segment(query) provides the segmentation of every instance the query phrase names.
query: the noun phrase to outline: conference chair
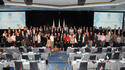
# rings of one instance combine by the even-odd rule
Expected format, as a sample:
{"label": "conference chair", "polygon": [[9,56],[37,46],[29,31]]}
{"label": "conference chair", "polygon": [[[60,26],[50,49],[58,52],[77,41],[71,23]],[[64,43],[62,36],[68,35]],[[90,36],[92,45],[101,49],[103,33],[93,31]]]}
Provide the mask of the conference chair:
{"label": "conference chair", "polygon": [[32,49],[31,48],[27,48],[27,52],[32,52]]}
{"label": "conference chair", "polygon": [[82,62],[81,61],[79,70],[88,70],[88,63],[86,62]]}
{"label": "conference chair", "polygon": [[3,70],[14,70],[14,68],[12,67],[4,67]]}
{"label": "conference chair", "polygon": [[23,67],[23,66],[22,62],[15,62],[15,70],[24,70]]}
{"label": "conference chair", "polygon": [[3,49],[1,48],[0,47],[0,52],[4,53],[3,52]]}
{"label": "conference chair", "polygon": [[24,49],[23,48],[19,48],[19,50],[22,54],[24,51]]}
{"label": "conference chair", "polygon": [[41,58],[40,54],[35,54],[35,60],[37,60],[41,59]]}
{"label": "conference chair", "polygon": [[6,54],[6,59],[9,60],[13,60],[13,58],[12,54]]}
{"label": "conference chair", "polygon": [[44,53],[44,49],[39,49],[39,53]]}
{"label": "conference chair", "polygon": [[80,49],[74,49],[74,53],[77,53],[79,50]]}
{"label": "conference chair", "polygon": [[111,52],[112,50],[112,48],[107,48],[107,52]]}
{"label": "conference chair", "polygon": [[97,53],[102,53],[102,48],[100,47],[97,48]]}
{"label": "conference chair", "polygon": [[37,62],[30,62],[30,70],[39,70]]}
{"label": "conference chair", "polygon": [[91,49],[87,47],[86,49],[85,47],[85,52],[91,52]]}
{"label": "conference chair", "polygon": [[29,60],[28,55],[22,55],[22,59]]}
{"label": "conference chair", "polygon": [[89,59],[92,60],[96,60],[96,55],[90,55]]}
{"label": "conference chair", "polygon": [[113,58],[114,59],[119,59],[120,57],[120,53],[118,52],[116,53],[114,53]]}
{"label": "conference chair", "polygon": [[125,67],[121,67],[120,70],[125,70]]}
{"label": "conference chair", "polygon": [[106,63],[98,63],[97,68],[96,70],[108,70],[106,69],[105,68]]}
{"label": "conference chair", "polygon": [[74,60],[81,59],[81,57],[74,57]]}

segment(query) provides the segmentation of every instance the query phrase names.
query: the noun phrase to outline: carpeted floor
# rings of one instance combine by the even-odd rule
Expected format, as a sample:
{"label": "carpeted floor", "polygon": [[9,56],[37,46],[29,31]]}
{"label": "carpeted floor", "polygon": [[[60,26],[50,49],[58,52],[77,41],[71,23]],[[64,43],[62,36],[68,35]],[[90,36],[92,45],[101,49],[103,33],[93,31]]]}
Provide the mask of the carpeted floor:
{"label": "carpeted floor", "polygon": [[53,52],[49,58],[48,61],[48,65],[47,70],[70,70],[70,66],[69,66],[67,61],[68,57],[67,58],[66,52],[62,51],[55,51],[57,52]]}

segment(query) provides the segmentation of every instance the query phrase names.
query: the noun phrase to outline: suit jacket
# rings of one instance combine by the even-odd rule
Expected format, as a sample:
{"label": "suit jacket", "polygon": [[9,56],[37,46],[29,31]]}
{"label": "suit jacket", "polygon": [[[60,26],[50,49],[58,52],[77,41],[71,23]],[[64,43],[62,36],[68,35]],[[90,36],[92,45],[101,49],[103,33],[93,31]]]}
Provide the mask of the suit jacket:
{"label": "suit jacket", "polygon": [[[83,42],[82,41],[82,36],[81,34],[79,39],[79,37],[78,33],[76,38],[77,42]],[[80,40],[81,41],[79,41],[79,40]]]}
{"label": "suit jacket", "polygon": [[30,35],[28,36],[29,40],[33,40],[33,35]]}

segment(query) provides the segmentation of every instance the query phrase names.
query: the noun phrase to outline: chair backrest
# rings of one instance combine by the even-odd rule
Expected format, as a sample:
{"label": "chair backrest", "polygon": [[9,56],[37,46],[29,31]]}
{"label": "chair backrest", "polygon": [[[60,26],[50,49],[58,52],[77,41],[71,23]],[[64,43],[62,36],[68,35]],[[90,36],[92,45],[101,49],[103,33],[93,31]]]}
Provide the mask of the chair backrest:
{"label": "chair backrest", "polygon": [[39,58],[41,58],[40,54],[36,54],[35,56],[35,60],[39,60]]}
{"label": "chair backrest", "polygon": [[74,53],[78,52],[80,50],[78,49],[74,49]]}
{"label": "chair backrest", "polygon": [[92,60],[96,60],[96,55],[90,55],[89,59]]}
{"label": "chair backrest", "polygon": [[85,48],[85,52],[91,52],[90,48],[86,47],[88,48]]}
{"label": "chair backrest", "polygon": [[112,50],[112,48],[107,48],[107,52],[111,52]]}
{"label": "chair backrest", "polygon": [[37,62],[30,62],[30,70],[39,70]]}
{"label": "chair backrest", "polygon": [[20,53],[21,52],[24,52],[24,49],[23,48],[19,48]]}
{"label": "chair backrest", "polygon": [[81,59],[81,57],[74,57],[74,60]]}
{"label": "chair backrest", "polygon": [[97,70],[105,70],[105,63],[98,63]]}
{"label": "chair backrest", "polygon": [[97,53],[102,53],[102,47],[98,47],[97,49]]}
{"label": "chair backrest", "polygon": [[44,49],[39,49],[40,54],[41,53],[44,53]]}
{"label": "chair backrest", "polygon": [[3,49],[1,47],[0,52],[3,52]]}
{"label": "chair backrest", "polygon": [[13,60],[13,58],[12,54],[6,54],[6,59],[9,60]]}
{"label": "chair backrest", "polygon": [[88,70],[88,65],[87,67],[88,63],[86,62],[82,62],[81,61],[79,70]]}
{"label": "chair backrest", "polygon": [[125,70],[125,67],[121,67],[120,70]]}
{"label": "chair backrest", "polygon": [[12,67],[4,67],[3,70],[14,70],[14,68]]}
{"label": "chair backrest", "polygon": [[119,51],[118,53],[114,53],[113,58],[114,59],[119,59],[120,55]]}
{"label": "chair backrest", "polygon": [[28,55],[22,55],[22,59],[24,59],[29,60]]}
{"label": "chair backrest", "polygon": [[22,62],[15,62],[15,70],[23,70],[23,66]]}

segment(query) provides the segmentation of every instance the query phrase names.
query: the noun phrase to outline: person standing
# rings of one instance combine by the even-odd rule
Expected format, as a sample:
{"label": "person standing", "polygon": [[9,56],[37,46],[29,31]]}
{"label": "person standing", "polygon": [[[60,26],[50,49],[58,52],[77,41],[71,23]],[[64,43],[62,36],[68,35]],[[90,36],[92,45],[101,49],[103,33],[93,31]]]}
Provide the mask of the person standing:
{"label": "person standing", "polygon": [[52,50],[54,47],[54,38],[53,34],[50,35],[51,46]]}
{"label": "person standing", "polygon": [[41,45],[41,32],[39,32],[37,37],[38,39],[38,47],[42,46]]}
{"label": "person standing", "polygon": [[13,46],[16,46],[16,37],[14,33],[13,33],[11,37]]}
{"label": "person standing", "polygon": [[77,39],[78,45],[78,47],[82,47],[82,36],[80,32],[79,32],[76,39]]}
{"label": "person standing", "polygon": [[109,43],[111,39],[111,37],[109,33],[109,31],[106,36],[106,44],[105,42],[106,47],[109,46]]}
{"label": "person standing", "polygon": [[104,47],[106,38],[105,37],[104,33],[103,32],[100,39],[101,41],[101,46]]}

